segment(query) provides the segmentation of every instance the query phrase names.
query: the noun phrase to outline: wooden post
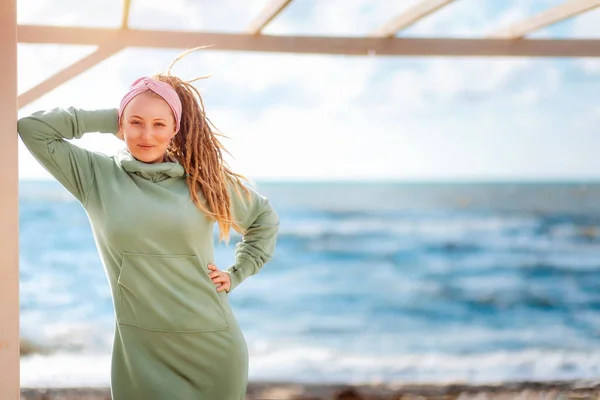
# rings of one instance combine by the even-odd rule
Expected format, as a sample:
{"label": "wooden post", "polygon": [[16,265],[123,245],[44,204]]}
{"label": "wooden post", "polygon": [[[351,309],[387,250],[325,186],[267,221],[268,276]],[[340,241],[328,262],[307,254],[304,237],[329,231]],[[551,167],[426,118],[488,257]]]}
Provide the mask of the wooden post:
{"label": "wooden post", "polygon": [[0,135],[2,139],[0,149],[0,318],[0,400],[18,400],[20,396],[19,324],[19,259],[18,236],[18,167],[17,156],[18,150],[17,127],[17,59],[16,8],[16,0],[1,0],[0,5],[0,54],[2,55],[0,79]]}

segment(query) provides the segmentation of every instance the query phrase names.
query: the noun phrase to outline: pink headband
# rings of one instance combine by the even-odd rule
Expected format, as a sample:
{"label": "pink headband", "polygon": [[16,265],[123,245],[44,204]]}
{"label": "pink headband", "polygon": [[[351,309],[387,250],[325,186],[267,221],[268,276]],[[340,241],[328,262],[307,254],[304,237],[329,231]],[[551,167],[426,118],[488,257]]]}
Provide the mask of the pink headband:
{"label": "pink headband", "polygon": [[177,93],[173,87],[167,83],[146,77],[142,77],[134,81],[127,92],[121,100],[119,111],[119,118],[120,120],[127,104],[136,96],[149,90],[159,95],[169,104],[174,116],[176,124],[176,132],[178,132],[180,128],[180,124],[182,109],[181,101]]}

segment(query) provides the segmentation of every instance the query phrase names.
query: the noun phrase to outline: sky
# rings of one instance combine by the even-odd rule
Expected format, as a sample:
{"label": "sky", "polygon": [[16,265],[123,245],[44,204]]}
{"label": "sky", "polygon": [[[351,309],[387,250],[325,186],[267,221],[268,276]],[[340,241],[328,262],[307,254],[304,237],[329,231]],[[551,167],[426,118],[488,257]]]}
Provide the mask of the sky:
{"label": "sky", "polygon": [[[210,78],[195,82],[202,94],[208,117],[228,138],[222,141],[233,157],[227,158],[234,170],[256,180],[442,180],[584,180],[600,178],[600,59],[572,58],[486,58],[341,56],[232,52],[206,49],[194,52],[175,65],[173,72],[185,80],[210,74]],[[162,71],[184,49],[127,48],[18,111],[20,118],[41,109],[72,106],[87,109],[116,107],[133,79]],[[355,36],[368,34],[419,0],[295,0],[264,30],[264,34]],[[130,28],[242,32],[269,0],[132,0]],[[397,35],[401,37],[479,37],[560,3],[563,0],[458,0]],[[117,0],[86,2],[78,0],[18,0],[18,23],[74,26],[119,27],[123,3]],[[93,46],[18,44],[19,94],[95,50]],[[533,38],[600,38],[600,8],[534,33]],[[89,133],[76,144],[107,154],[114,154],[124,143],[108,135]],[[19,141],[19,175],[21,179],[50,179],[48,175]]]}

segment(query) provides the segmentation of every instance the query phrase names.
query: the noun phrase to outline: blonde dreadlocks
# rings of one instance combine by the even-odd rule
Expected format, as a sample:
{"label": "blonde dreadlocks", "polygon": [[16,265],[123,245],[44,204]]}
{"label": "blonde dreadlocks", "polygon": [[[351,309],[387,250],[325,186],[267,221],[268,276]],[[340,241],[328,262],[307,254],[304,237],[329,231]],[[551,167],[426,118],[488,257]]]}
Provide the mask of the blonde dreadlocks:
{"label": "blonde dreadlocks", "polygon": [[[225,136],[217,130],[206,115],[203,101],[199,91],[190,83],[206,77],[201,77],[188,81],[184,81],[175,76],[171,75],[171,69],[174,64],[186,55],[199,48],[193,48],[181,54],[170,64],[165,73],[153,75],[154,79],[170,84],[176,91],[182,103],[182,111],[180,131],[174,138],[167,151],[169,156],[175,158],[185,169],[192,200],[199,208],[217,222],[219,227],[219,239],[228,243],[230,236],[230,227],[241,233],[240,227],[232,219],[230,196],[228,188],[230,183],[235,187],[236,193],[240,195],[240,187],[249,197],[251,192],[242,184],[241,179],[248,179],[242,175],[232,172],[227,163],[223,158],[223,151],[229,154],[218,138]],[[201,192],[206,200],[206,207],[201,200],[198,192]]]}

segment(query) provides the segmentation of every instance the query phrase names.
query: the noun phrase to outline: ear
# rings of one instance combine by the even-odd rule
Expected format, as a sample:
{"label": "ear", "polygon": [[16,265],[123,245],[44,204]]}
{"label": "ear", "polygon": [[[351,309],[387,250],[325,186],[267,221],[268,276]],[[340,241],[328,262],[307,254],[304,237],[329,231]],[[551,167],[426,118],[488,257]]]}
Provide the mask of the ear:
{"label": "ear", "polygon": [[124,141],[124,132],[121,127],[119,127],[117,132],[116,135],[117,138]]}

